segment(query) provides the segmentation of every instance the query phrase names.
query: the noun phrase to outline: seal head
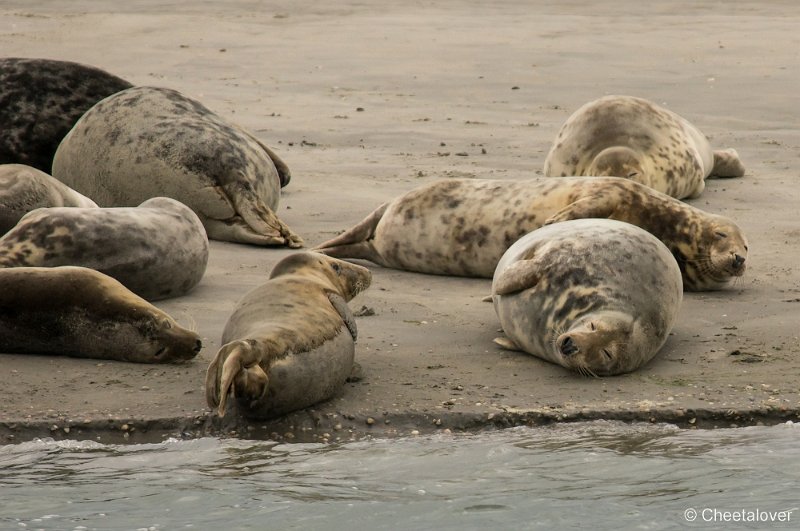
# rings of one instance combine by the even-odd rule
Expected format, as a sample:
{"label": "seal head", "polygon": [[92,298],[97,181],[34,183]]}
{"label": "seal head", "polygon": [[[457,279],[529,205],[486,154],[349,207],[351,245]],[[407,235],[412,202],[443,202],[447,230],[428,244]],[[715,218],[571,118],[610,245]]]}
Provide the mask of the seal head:
{"label": "seal head", "polygon": [[96,271],[81,267],[63,266],[51,268],[27,267],[0,269],[0,351],[10,353],[61,354],[70,356],[144,363],[173,363],[194,358],[203,346],[199,337],[194,331],[183,328],[167,314],[133,293],[116,280]]}

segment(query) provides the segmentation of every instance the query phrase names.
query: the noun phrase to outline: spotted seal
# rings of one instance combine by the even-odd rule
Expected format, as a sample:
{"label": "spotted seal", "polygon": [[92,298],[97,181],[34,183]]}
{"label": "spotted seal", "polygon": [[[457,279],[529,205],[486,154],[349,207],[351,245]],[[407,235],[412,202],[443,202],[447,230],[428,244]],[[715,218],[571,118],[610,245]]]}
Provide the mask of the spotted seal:
{"label": "spotted seal", "polygon": [[280,195],[281,177],[288,183],[289,169],[276,155],[247,131],[222,119],[200,103],[171,89],[150,87],[135,87],[115,94],[101,101],[84,114],[60,144],[54,158],[52,176],[91,198],[102,206],[134,206],[151,197],[164,196],[179,200],[197,213],[206,228],[209,238],[258,245],[283,245],[300,248],[302,240],[274,214]]}
{"label": "spotted seal", "polygon": [[511,244],[527,233],[548,223],[590,217],[609,218],[632,223],[654,234],[669,248],[679,263],[687,291],[719,290],[744,273],[748,247],[743,233],[733,221],[725,217],[708,213],[633,181],[615,177],[574,177],[559,179],[548,178],[517,180],[447,179],[420,186],[379,207],[360,223],[338,236],[317,246],[315,250],[339,258],[366,259],[383,266],[424,273],[491,278],[498,261]]}
{"label": "spotted seal", "polygon": [[144,363],[165,363],[178,362],[194,358],[203,346],[197,333],[181,327],[167,314],[133,293],[111,277],[87,268],[70,266],[51,268],[27,267],[0,269],[0,352],[7,353],[63,355]]}
{"label": "spotted seal", "polygon": [[346,303],[370,285],[371,275],[368,269],[316,253],[306,252],[290,255],[275,266],[268,281],[245,296],[238,304],[223,332],[222,346],[208,368],[206,380],[206,396],[209,407],[218,409],[219,416],[225,415],[227,395],[232,391],[239,409],[246,417],[269,418],[307,407],[329,398],[341,388],[352,369],[357,331],[355,319]]}
{"label": "spotted seal", "polygon": [[632,371],[649,361],[663,345],[676,319],[683,293],[680,270],[668,249],[653,235],[628,223],[605,219],[583,219],[563,222],[538,229],[521,238],[509,248],[498,263],[492,282],[492,296],[495,309],[506,337],[495,340],[504,348],[524,351],[582,374],[597,376],[614,375]]}
{"label": "spotted seal", "polygon": [[97,206],[92,200],[73,190],[44,172],[30,166],[19,164],[1,164],[0,169],[0,235],[5,233],[17,224],[24,215],[33,210],[43,207],[81,207],[88,208]]}
{"label": "spotted seal", "polygon": [[60,142],[81,116],[91,107],[103,98],[133,86],[129,82],[98,68],[73,62],[38,58],[0,58],[0,121],[3,133],[0,137],[0,164],[17,163],[28,165],[45,172],[51,172],[53,157]]}
{"label": "spotted seal", "polygon": [[158,197],[146,201],[137,207],[97,208],[42,208],[28,214],[10,231],[0,239],[0,267],[52,267],[64,265],[82,266],[97,270],[116,279],[136,294],[148,300],[156,300],[183,295],[192,289],[201,279],[205,272],[209,254],[208,240],[200,220],[192,210],[174,199]]}
{"label": "spotted seal", "polygon": [[719,177],[738,177],[744,175],[744,167],[735,150],[731,149],[714,151],[703,133],[685,119],[673,112],[641,98],[612,95],[587,103],[570,116],[560,130],[547,156],[543,173],[548,176],[615,176],[629,178],[678,199],[699,197],[705,187],[705,178],[711,175]]}

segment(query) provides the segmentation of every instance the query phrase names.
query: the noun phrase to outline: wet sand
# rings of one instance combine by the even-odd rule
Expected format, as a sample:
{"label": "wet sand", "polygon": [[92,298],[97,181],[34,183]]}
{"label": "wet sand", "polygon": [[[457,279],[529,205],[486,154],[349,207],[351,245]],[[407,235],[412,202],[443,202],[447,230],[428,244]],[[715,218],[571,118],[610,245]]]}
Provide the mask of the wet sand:
{"label": "wet sand", "polygon": [[796,87],[800,86],[800,6],[791,1],[741,2],[725,7],[678,1],[647,5],[629,0],[599,3],[576,0],[553,6],[548,2],[339,2],[335,8],[308,2],[175,2],[164,8],[145,0],[97,3],[85,0],[36,3],[14,0],[0,4],[0,45],[3,55],[73,60],[97,66],[137,84],[176,88],[255,133],[287,162],[294,175],[282,198],[278,214],[312,246],[353,225],[384,201],[421,184],[443,177],[524,179],[540,175],[546,153],[562,122],[581,104],[606,94],[630,94],[650,99],[681,114],[707,134],[715,147],[736,147],[748,171],[742,179],[708,180],[705,193],[691,204],[735,219],[750,238],[748,274],[725,292],[687,293],[671,338],[653,361],[632,375],[589,380],[525,354],[502,351],[491,342],[500,327],[491,305],[481,302],[491,281],[422,275],[372,266],[373,286],[350,304],[356,311],[364,305],[376,314],[360,318],[356,357],[364,374],[329,402],[271,423],[221,422],[205,407],[203,384],[206,367],[220,345],[221,331],[238,298],[264,281],[273,265],[291,251],[213,242],[207,275],[192,294],[156,304],[202,335],[205,347],[195,361],[184,365],[160,366],[42,356],[2,355],[0,443],[45,436],[141,442],[169,436],[232,433],[252,437],[275,436],[297,440],[349,438],[369,434],[400,434],[594,418],[675,422],[682,426],[711,427],[797,420],[799,411],[800,275],[796,267],[800,234],[800,137]]}

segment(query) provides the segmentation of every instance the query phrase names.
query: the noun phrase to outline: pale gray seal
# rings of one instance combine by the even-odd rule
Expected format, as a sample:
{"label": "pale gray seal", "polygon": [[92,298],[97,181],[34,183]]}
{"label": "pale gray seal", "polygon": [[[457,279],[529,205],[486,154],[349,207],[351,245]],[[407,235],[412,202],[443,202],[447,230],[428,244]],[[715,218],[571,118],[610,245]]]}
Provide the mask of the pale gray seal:
{"label": "pale gray seal", "polygon": [[492,282],[492,299],[506,337],[495,341],[505,348],[524,351],[582,374],[595,376],[614,375],[632,371],[649,361],[663,345],[675,321],[682,298],[681,274],[677,264],[666,247],[650,233],[627,223],[605,219],[583,219],[554,224],[536,230],[523,237],[508,249],[498,264]]}
{"label": "pale gray seal", "polygon": [[42,208],[28,214],[10,231],[0,239],[0,267],[22,267],[27,266],[52,267],[66,265],[82,266],[97,270],[114,278],[141,297],[150,300],[155,300],[178,296],[188,292],[200,281],[205,272],[209,254],[208,240],[201,222],[193,211],[173,198],[157,197],[146,201],[137,207],[97,208]]}
{"label": "pale gray seal", "polygon": [[133,293],[111,277],[87,268],[65,266],[52,268],[27,267],[0,269],[0,352],[7,353],[65,355],[79,357],[147,363],[167,363],[184,361],[194,358],[202,347],[201,340],[195,332],[181,327],[167,314]]}
{"label": "pale gray seal", "polygon": [[53,162],[53,176],[103,206],[134,206],[151,197],[164,196],[179,200],[197,213],[205,227],[209,238],[258,245],[284,245],[300,248],[302,240],[274,214],[279,199],[282,174],[288,183],[288,168],[276,155],[247,131],[222,119],[198,102],[170,89],[149,87],[134,87],[106,98],[87,111],[60,144]]}
{"label": "pale gray seal", "polygon": [[11,163],[25,164],[46,172],[51,172],[53,157],[60,142],[81,116],[91,107],[104,98],[132,86],[129,82],[95,67],[67,61],[33,58],[0,58],[0,122],[2,129],[0,136],[0,164]]}
{"label": "pale gray seal", "polygon": [[366,259],[383,266],[424,273],[491,278],[501,256],[517,239],[547,223],[572,219],[595,217],[616,219],[634,224],[654,234],[670,249],[681,267],[685,288],[691,291],[720,289],[744,273],[748,248],[746,239],[737,225],[726,217],[710,214],[630,180],[613,177],[575,177],[559,179],[548,178],[517,180],[448,179],[420,186],[382,205],[360,223],[338,236],[317,246],[315,250],[339,258]]}
{"label": "pale gray seal", "polygon": [[711,175],[721,177],[738,177],[744,175],[744,167],[734,149],[713,151],[705,135],[685,119],[673,112],[644,99],[628,96],[616,96],[612,95],[587,103],[572,114],[563,125],[547,156],[543,173],[548,176],[615,176],[629,178],[678,199],[699,197],[705,187],[705,178]]}
{"label": "pale gray seal", "polygon": [[357,332],[355,318],[346,303],[370,285],[371,275],[368,269],[316,253],[307,252],[290,255],[275,266],[268,281],[245,296],[238,304],[224,329],[221,348],[209,366],[206,379],[206,396],[209,407],[218,409],[219,416],[225,415],[227,395],[232,392],[240,411],[247,417],[269,418],[307,407],[331,397],[341,388],[352,369]]}
{"label": "pale gray seal", "polygon": [[33,210],[44,207],[81,207],[88,208],[97,206],[92,200],[71,189],[49,175],[33,167],[20,164],[1,164],[0,169],[0,235],[5,233],[17,224],[24,215]]}

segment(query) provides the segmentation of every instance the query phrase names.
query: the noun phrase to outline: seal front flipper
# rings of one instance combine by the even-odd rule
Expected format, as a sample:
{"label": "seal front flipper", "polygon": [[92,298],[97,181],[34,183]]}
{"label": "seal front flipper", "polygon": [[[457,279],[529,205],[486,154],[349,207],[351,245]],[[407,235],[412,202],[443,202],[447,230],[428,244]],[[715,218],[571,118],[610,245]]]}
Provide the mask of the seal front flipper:
{"label": "seal front flipper", "polygon": [[337,258],[351,258],[368,260],[380,265],[385,265],[385,261],[377,252],[371,240],[375,238],[375,230],[390,204],[388,202],[381,205],[358,224],[336,237],[317,246],[312,250]]}
{"label": "seal front flipper", "polygon": [[538,263],[530,259],[523,259],[514,263],[504,270],[495,283],[493,287],[493,295],[506,295],[514,293],[534,287],[538,283],[541,278]]}
{"label": "seal front flipper", "polygon": [[713,152],[714,165],[710,175],[716,177],[742,177],[745,173],[745,169],[735,149],[731,148],[724,150],[718,150]]}
{"label": "seal front flipper", "polygon": [[614,210],[613,206],[603,199],[599,197],[585,197],[570,204],[558,211],[545,221],[543,225],[548,225],[559,222],[577,219],[596,218],[610,218],[613,214]]}
{"label": "seal front flipper", "polygon": [[512,340],[506,337],[498,337],[493,340],[493,342],[502,348],[506,350],[519,351],[523,351],[523,349]]}
{"label": "seal front flipper", "polygon": [[340,294],[331,292],[327,293],[328,298],[335,310],[339,313],[350,333],[354,341],[356,341],[358,333],[355,318],[346,301]]}
{"label": "seal front flipper", "polygon": [[247,399],[252,402],[258,401],[266,394],[269,380],[267,375],[259,364],[261,358],[252,340],[241,340],[226,344],[220,349],[208,368],[206,378],[206,395],[207,403],[212,409],[218,406],[218,415],[222,418],[225,414],[228,394],[232,392],[236,398]]}

